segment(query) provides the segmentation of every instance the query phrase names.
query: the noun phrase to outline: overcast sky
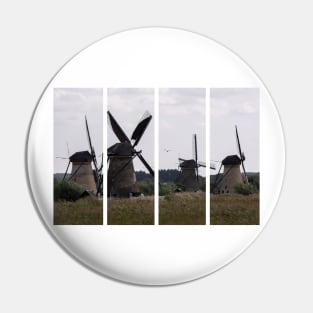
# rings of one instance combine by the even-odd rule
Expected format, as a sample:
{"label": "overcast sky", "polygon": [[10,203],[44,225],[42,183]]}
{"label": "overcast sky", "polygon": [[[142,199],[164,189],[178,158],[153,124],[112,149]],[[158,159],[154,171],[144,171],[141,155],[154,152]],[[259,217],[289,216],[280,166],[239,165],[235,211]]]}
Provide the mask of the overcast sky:
{"label": "overcast sky", "polygon": [[[235,126],[237,124],[242,148],[246,156],[245,164],[247,171],[259,171],[259,90],[255,88],[212,88],[210,92],[211,139],[210,159],[220,161],[228,155],[238,154],[235,133]],[[192,134],[196,133],[198,142],[198,156],[200,161],[206,161],[205,148],[206,141],[205,134],[205,110],[206,96],[204,88],[160,88],[159,93],[159,161],[160,169],[174,169],[178,167],[178,157],[192,159]],[[88,88],[59,88],[54,90],[54,172],[65,172],[67,160],[57,159],[57,156],[68,157],[67,144],[68,142],[70,155],[78,151],[89,150],[84,120],[84,116],[87,115],[92,141],[99,160],[103,149],[103,104],[102,89]],[[130,137],[145,111],[149,111],[153,117],[137,148],[143,151],[143,155],[154,170],[154,90],[147,88],[113,88],[108,90],[108,108],[126,133]],[[108,126],[108,147],[119,141]],[[134,162],[136,170],[146,170],[140,161],[136,158]],[[203,168],[200,175],[205,175]]]}
{"label": "overcast sky", "polygon": [[[242,151],[245,153],[246,158],[245,165],[246,171],[255,172],[259,172],[259,89],[255,88],[214,88],[210,90],[211,140],[211,145],[210,149],[211,159],[220,161],[229,155],[237,154],[239,156],[235,134],[235,126],[237,124]],[[217,172],[218,167],[216,171],[211,171],[211,174]]]}
{"label": "overcast sky", "polygon": [[[108,97],[107,101],[108,105],[108,109],[117,121],[128,137],[130,139],[134,130],[146,110],[152,115],[152,119],[136,148],[138,150],[142,150],[142,155],[154,170],[154,163],[154,88],[108,88]],[[119,142],[108,123],[108,147],[118,142]],[[142,163],[137,157],[134,160],[135,171],[142,170],[148,172]]]}
{"label": "overcast sky", "polygon": [[[176,88],[164,89],[159,90],[159,159],[160,169],[178,169],[178,158],[193,159],[192,146],[192,134],[197,134],[198,150],[198,157],[199,161],[206,162],[205,147],[205,114],[206,92],[204,88]],[[200,168],[200,174],[205,176],[205,169]],[[166,153],[165,149],[170,151]]]}
{"label": "overcast sky", "polygon": [[[69,147],[69,156],[76,152],[86,150],[90,151],[87,136],[85,124],[85,114],[87,117],[92,143],[98,157],[103,151],[103,93],[102,89],[86,88],[58,88],[54,90],[54,173],[65,173],[68,160],[57,159],[56,157],[68,157],[67,142]],[[101,161],[100,155],[97,161]]]}

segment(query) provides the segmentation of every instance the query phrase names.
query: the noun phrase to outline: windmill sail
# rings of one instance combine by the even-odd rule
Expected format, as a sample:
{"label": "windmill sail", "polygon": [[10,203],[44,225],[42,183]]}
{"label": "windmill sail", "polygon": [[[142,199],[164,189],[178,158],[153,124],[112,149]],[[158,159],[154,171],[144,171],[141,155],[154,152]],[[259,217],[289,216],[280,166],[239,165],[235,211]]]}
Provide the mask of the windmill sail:
{"label": "windmill sail", "polygon": [[131,137],[132,140],[134,140],[133,147],[134,147],[138,144],[144,133],[152,118],[152,115],[147,111],[146,111],[139,122],[134,131]]}
{"label": "windmill sail", "polygon": [[192,137],[192,153],[193,159],[197,162],[198,155],[196,154],[198,154],[197,151],[197,139],[196,134],[193,134]]}
{"label": "windmill sail", "polygon": [[211,169],[215,170],[216,168],[216,167],[215,163],[211,162],[210,163],[210,169]]}
{"label": "windmill sail", "polygon": [[141,153],[137,153],[138,158],[140,159],[151,175],[154,177],[154,172],[152,168],[151,167],[143,157]]}
{"label": "windmill sail", "polygon": [[92,158],[93,163],[96,170],[98,169],[96,156],[95,153],[94,148],[91,141],[90,133],[87,120],[87,118],[85,115],[85,121],[87,136],[90,149],[90,151]]}
{"label": "windmill sail", "polygon": [[70,160],[69,160],[67,165],[66,170],[62,179],[62,181],[64,181],[67,175],[68,170],[70,165]]}
{"label": "windmill sail", "polygon": [[244,175],[244,179],[246,183],[248,183],[248,179],[245,168],[244,163],[245,160],[245,156],[241,149],[241,147],[239,137],[237,126],[235,126],[236,133],[237,145],[240,158],[242,167],[243,169]]}
{"label": "windmill sail", "polygon": [[125,142],[125,141],[130,143],[130,141],[126,134],[125,133],[117,122],[114,118],[112,114],[109,111],[107,112],[108,116],[108,122],[112,129],[115,134],[120,141],[121,142]]}
{"label": "windmill sail", "polygon": [[85,123],[87,135],[88,142],[89,144],[90,152],[93,164],[95,169],[94,172],[96,183],[97,189],[96,194],[97,192],[97,195],[102,193],[102,185],[103,177],[102,173],[103,161],[103,153],[102,156],[102,160],[101,165],[99,168],[96,155],[94,147],[92,144],[90,132],[88,124],[87,118],[85,115]]}

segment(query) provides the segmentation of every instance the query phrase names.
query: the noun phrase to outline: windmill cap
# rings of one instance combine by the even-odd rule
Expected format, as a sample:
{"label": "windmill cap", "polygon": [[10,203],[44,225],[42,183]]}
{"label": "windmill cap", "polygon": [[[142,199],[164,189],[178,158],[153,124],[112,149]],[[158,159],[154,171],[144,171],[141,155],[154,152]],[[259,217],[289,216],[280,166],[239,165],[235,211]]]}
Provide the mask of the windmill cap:
{"label": "windmill cap", "polygon": [[92,157],[89,151],[80,151],[75,153],[69,158],[71,162],[90,162],[92,161]]}
{"label": "windmill cap", "polygon": [[131,144],[130,143],[125,141],[126,142],[118,143],[117,143],[108,148],[108,156],[131,156],[132,154],[133,149]]}
{"label": "windmill cap", "polygon": [[241,163],[241,159],[236,155],[231,155],[229,156],[228,156],[222,160],[222,164],[225,165],[240,165]]}
{"label": "windmill cap", "polygon": [[180,165],[181,168],[194,168],[196,167],[196,163],[195,160],[191,159],[192,160],[186,160],[181,162]]}

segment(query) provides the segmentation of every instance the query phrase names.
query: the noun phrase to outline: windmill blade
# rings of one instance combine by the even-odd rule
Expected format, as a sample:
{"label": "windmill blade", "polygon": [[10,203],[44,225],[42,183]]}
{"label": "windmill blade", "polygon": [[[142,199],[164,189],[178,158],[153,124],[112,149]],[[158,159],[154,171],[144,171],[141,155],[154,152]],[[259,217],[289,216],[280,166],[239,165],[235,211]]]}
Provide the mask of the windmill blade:
{"label": "windmill blade", "polygon": [[102,171],[103,167],[103,152],[101,155],[101,164],[99,168],[95,171],[96,173],[96,184],[97,188],[96,195],[103,195],[103,175]]}
{"label": "windmill blade", "polygon": [[85,122],[87,134],[88,141],[91,153],[93,163],[97,172],[98,169],[97,162],[95,153],[93,145],[92,145],[90,133],[87,120],[87,118],[85,115]]}
{"label": "windmill blade", "polygon": [[243,167],[244,177],[245,183],[248,183],[248,179],[244,165],[245,157],[244,153],[242,152],[240,143],[238,131],[237,126],[235,126],[236,130],[236,134],[238,149],[241,161],[242,169]]}
{"label": "windmill blade", "polygon": [[92,155],[93,149],[93,148],[90,135],[88,124],[86,115],[85,117],[85,124],[86,128],[87,136],[88,141],[91,152]]}
{"label": "windmill blade", "polygon": [[142,162],[147,169],[151,175],[153,178],[154,176],[154,172],[153,170],[147,162],[143,157],[141,153],[139,152],[136,153],[136,154],[138,157]]}
{"label": "windmill blade", "polygon": [[240,158],[240,159],[244,161],[245,160],[244,153],[242,152],[240,143],[238,131],[237,126],[235,126],[236,132],[237,145]]}
{"label": "windmill blade", "polygon": [[210,163],[210,169],[216,170],[216,166],[215,163],[211,162]]}
{"label": "windmill blade", "polygon": [[100,174],[98,171],[99,170],[94,169],[96,170],[93,170],[94,178],[96,185],[98,186]]}
{"label": "windmill blade", "polygon": [[68,158],[70,155],[69,145],[68,142],[66,142],[67,148]]}
{"label": "windmill blade", "polygon": [[248,183],[248,177],[246,173],[245,166],[244,168],[244,163],[242,160],[242,166],[244,174],[244,177],[245,183]]}
{"label": "windmill blade", "polygon": [[97,189],[97,194],[96,192],[97,195],[101,194],[99,195],[103,194],[103,176],[102,173],[99,177],[99,178]]}
{"label": "windmill blade", "polygon": [[70,163],[70,160],[69,160],[65,173],[62,179],[62,181],[64,181],[66,177],[69,167]]}
{"label": "windmill blade", "polygon": [[78,172],[80,168],[81,168],[83,164],[81,162],[77,168],[74,173],[72,173],[68,180],[70,180],[75,177],[75,176]]}
{"label": "windmill blade", "polygon": [[215,179],[214,186],[217,187],[219,183],[218,182],[219,176],[222,168],[222,164],[221,162],[217,175],[216,173]]}
{"label": "windmill blade", "polygon": [[108,118],[108,122],[110,125],[113,131],[117,137],[120,141],[121,142],[125,142],[125,141],[130,143],[130,141],[126,134],[125,133],[109,111],[107,111]]}
{"label": "windmill blade", "polygon": [[152,115],[147,111],[146,111],[140,120],[135,129],[131,137],[131,140],[134,140],[133,147],[134,147],[138,144],[144,133],[152,118]]}
{"label": "windmill blade", "polygon": [[199,186],[199,169],[196,165],[195,171],[196,169],[196,175],[197,183]]}
{"label": "windmill blade", "polygon": [[195,160],[197,165],[198,161],[198,153],[197,148],[198,150],[197,143],[197,139],[196,134],[194,134],[194,138],[195,148]]}
{"label": "windmill blade", "polygon": [[101,172],[103,168],[103,154],[102,152],[101,163],[101,164],[99,168],[99,172]]}
{"label": "windmill blade", "polygon": [[[216,186],[220,185],[222,182],[228,175],[231,171],[233,169],[234,165],[231,165],[229,169],[228,169],[226,173],[223,174],[222,178],[218,180],[218,176],[220,172],[220,169],[218,175],[216,177],[216,182],[218,182],[214,185]],[[221,166],[222,168],[222,163]]]}
{"label": "windmill blade", "polygon": [[197,139],[196,134],[193,134],[192,137],[192,146],[193,158],[196,162],[197,164],[198,158],[197,143]]}

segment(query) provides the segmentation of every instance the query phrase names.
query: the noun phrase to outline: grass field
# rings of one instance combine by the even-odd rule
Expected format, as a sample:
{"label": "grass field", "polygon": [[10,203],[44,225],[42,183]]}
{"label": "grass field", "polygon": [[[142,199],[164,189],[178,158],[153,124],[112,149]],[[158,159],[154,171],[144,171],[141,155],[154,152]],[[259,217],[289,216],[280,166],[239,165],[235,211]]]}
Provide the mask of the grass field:
{"label": "grass field", "polygon": [[149,196],[149,197],[140,198],[122,199],[108,199],[108,210],[107,214],[108,218],[108,225],[154,225],[154,201],[153,197]]}
{"label": "grass field", "polygon": [[[259,195],[255,194],[247,196],[239,195],[216,195],[210,194],[210,201],[211,205],[210,214],[211,225],[259,225]],[[173,193],[159,198],[159,225],[205,225],[205,193],[183,192],[185,193]],[[154,201],[153,197],[143,197],[145,198],[119,199],[108,200],[108,225],[154,225]],[[103,210],[102,201],[89,197],[74,202],[64,201],[55,201],[54,206],[54,225],[102,225],[103,221]]]}
{"label": "grass field", "polygon": [[54,202],[54,225],[103,225],[103,201],[94,198],[88,197],[74,202],[67,201],[63,201],[59,200]]}
{"label": "grass field", "polygon": [[205,200],[205,193],[201,192],[197,193],[193,192],[186,192],[182,193],[173,193],[160,198],[159,203],[159,225],[204,225],[206,221],[205,208],[206,207]]}
{"label": "grass field", "polygon": [[[170,194],[159,198],[159,224],[164,225],[205,225],[205,193],[189,193],[184,193]],[[108,225],[154,225],[154,201],[153,197],[145,197],[143,198],[121,199],[112,199],[108,200]]]}
{"label": "grass field", "polygon": [[210,225],[259,225],[259,194],[253,194],[248,196],[235,194],[223,195],[216,195],[210,194]]}

